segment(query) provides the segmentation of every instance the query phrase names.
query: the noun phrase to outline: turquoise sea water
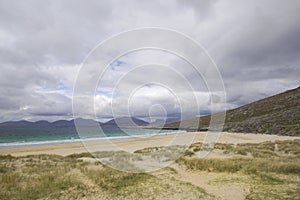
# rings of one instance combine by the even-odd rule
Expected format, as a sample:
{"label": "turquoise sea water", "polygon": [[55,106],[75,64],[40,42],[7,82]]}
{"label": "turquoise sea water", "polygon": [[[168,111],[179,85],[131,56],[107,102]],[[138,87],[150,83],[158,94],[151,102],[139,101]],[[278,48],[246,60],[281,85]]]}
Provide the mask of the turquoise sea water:
{"label": "turquoise sea water", "polygon": [[108,137],[108,138],[112,139],[117,138],[140,137],[147,137],[157,135],[172,134],[177,132],[173,130],[142,129],[115,129],[107,130],[103,133],[92,131],[87,130],[83,133],[79,134],[76,131],[68,129],[52,130],[45,130],[31,129],[27,130],[21,129],[15,129],[8,132],[0,132],[0,148],[16,147],[21,146],[49,144],[65,143],[69,143],[78,142],[82,140],[94,140]]}

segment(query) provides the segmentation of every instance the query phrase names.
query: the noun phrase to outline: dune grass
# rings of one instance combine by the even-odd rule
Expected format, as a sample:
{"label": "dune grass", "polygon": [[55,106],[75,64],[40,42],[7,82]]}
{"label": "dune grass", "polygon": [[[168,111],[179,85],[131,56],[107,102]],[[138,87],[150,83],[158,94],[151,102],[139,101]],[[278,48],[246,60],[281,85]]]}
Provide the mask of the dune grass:
{"label": "dune grass", "polygon": [[[70,188],[76,186],[78,183],[74,178],[66,173],[68,171],[72,169],[76,164],[72,163],[68,159],[58,156],[40,155],[42,156],[26,156],[21,159],[8,156],[0,156],[0,162],[1,160],[0,168],[6,171],[1,170],[0,174],[1,190],[0,195],[0,199],[37,199],[42,197],[45,195]],[[49,162],[49,158],[55,160],[55,162]]]}
{"label": "dune grass", "polygon": [[244,158],[231,158],[225,159],[209,158],[205,159],[193,158],[182,158],[177,162],[187,167],[187,169],[192,170],[197,170],[217,172],[231,172],[229,173],[242,172],[248,174],[252,174],[258,172],[270,172],[286,174],[295,174],[300,175],[300,164],[299,166],[300,161],[299,159],[293,160],[295,159],[276,159]]}
{"label": "dune grass", "polygon": [[240,174],[241,177],[246,176],[250,186],[251,186],[250,191],[246,198],[247,199],[300,199],[300,140],[297,140],[266,142],[255,144],[240,144],[236,145],[230,144],[216,144],[214,149],[222,150],[224,154],[233,156],[229,158],[197,158],[196,154],[201,148],[202,143],[196,143],[191,146],[189,150],[192,154],[188,156],[183,156],[176,162],[188,170],[197,171],[202,171],[222,173],[231,173]]}
{"label": "dune grass", "polygon": [[[85,157],[94,157],[104,158],[115,155],[111,152],[98,152],[93,155],[89,153],[75,154],[67,156],[49,155],[34,155],[19,157],[15,157],[8,155],[0,155],[0,199],[105,199],[214,199],[213,195],[207,193],[203,189],[182,181],[178,177],[176,170],[169,167],[163,169],[155,174],[143,173],[126,173],[105,166],[99,162],[90,162],[79,159]],[[183,169],[196,172],[203,171],[216,174],[235,173],[250,186],[250,190],[245,199],[299,199],[300,193],[300,140],[286,141],[265,142],[257,144],[216,144],[214,148],[232,157],[218,158],[197,158],[197,153],[201,148],[201,143],[194,143],[177,162]],[[163,151],[159,148],[149,148],[142,150],[137,150],[131,159],[137,159],[141,156],[146,155],[156,156],[157,153],[170,156],[175,146]],[[229,184],[240,181],[239,179],[233,180],[224,179],[215,180],[213,184]],[[123,152],[117,152],[116,159],[127,159],[128,155]]]}
{"label": "dune grass", "polygon": [[[128,173],[115,170],[105,166],[98,162],[85,162],[77,158],[92,156],[88,154],[76,154],[65,157],[54,155],[35,155],[20,157],[4,156],[0,156],[0,199],[67,199],[165,199],[212,199],[211,195],[209,195],[202,189],[192,185],[172,178],[169,174],[177,172],[170,170],[158,177],[151,174],[141,173]],[[106,155],[108,153],[103,153],[102,156]]]}
{"label": "dune grass", "polygon": [[206,158],[202,159],[195,157],[195,152],[200,151],[202,143],[196,143],[190,146],[189,152],[193,152],[192,156],[185,156],[176,161],[191,170],[199,170],[219,172],[231,172],[229,173],[240,172],[250,174],[258,172],[271,172],[285,174],[293,174],[300,175],[300,139],[296,140],[279,141],[271,142],[266,142],[255,144],[237,144],[239,145],[217,143],[214,148],[217,149],[222,150],[224,154],[236,155],[234,157],[225,159],[221,158]]}

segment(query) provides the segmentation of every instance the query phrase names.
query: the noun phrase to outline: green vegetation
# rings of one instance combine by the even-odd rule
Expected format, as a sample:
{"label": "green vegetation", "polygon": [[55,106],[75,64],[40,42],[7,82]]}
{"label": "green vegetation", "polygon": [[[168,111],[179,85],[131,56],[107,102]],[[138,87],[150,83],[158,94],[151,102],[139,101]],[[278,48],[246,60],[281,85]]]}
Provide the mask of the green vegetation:
{"label": "green vegetation", "polygon": [[247,174],[252,174],[258,172],[271,172],[287,174],[293,174],[300,175],[300,165],[299,167],[300,160],[288,159],[269,159],[253,158],[255,159],[249,158],[231,158],[225,159],[209,158],[205,159],[193,158],[182,158],[177,162],[184,165],[191,170],[197,170],[219,172],[228,172],[232,173],[239,172],[243,172]]}
{"label": "green vegetation", "polygon": [[[20,157],[4,156],[0,156],[0,199],[29,199],[102,199],[174,199],[178,198],[183,199],[212,199],[211,195],[209,195],[202,189],[187,183],[174,179],[173,175],[177,173],[174,169],[168,168],[162,170],[160,176],[156,176],[152,174],[140,173],[128,173],[115,170],[104,166],[98,162],[85,162],[77,159],[83,157],[90,157],[90,154],[76,154],[64,157],[55,155],[35,155]],[[109,152],[101,153],[99,151],[99,156],[107,156]]]}
{"label": "green vegetation", "polygon": [[[194,143],[189,149],[195,153],[191,156],[187,157],[181,157],[177,162],[188,170],[197,171],[202,171],[222,173],[233,173],[248,177],[246,181],[251,187],[246,199],[300,199],[300,140],[295,140],[285,141],[265,142],[257,144],[240,144],[236,145],[230,144],[216,144],[214,149],[222,150],[223,154],[233,156],[229,158],[197,158],[196,155],[200,148],[202,143]],[[235,180],[230,180],[230,182],[238,182]],[[224,183],[226,180],[220,181]]]}
{"label": "green vegetation", "polygon": [[[39,156],[27,156],[20,159],[9,156],[0,156],[1,163],[0,168],[6,170],[1,170],[0,174],[1,190],[0,195],[0,199],[37,199],[43,197],[43,195],[49,194],[64,190],[78,185],[78,181],[67,172],[71,170],[74,166],[81,164],[81,163],[75,164],[69,159],[58,156],[41,155]],[[55,162],[49,162],[50,157]]]}
{"label": "green vegetation", "polygon": [[[199,159],[197,155],[202,147],[202,143],[194,143],[181,158],[176,161],[178,165],[167,167],[153,173],[126,173],[107,167],[93,159],[83,159],[94,156],[88,153],[75,154],[64,157],[56,155],[34,155],[19,157],[0,155],[0,199],[108,199],[215,199],[214,193],[210,194],[204,189],[182,180],[181,175],[186,173],[203,174],[214,177],[209,181],[209,187],[214,186],[218,187],[231,184],[245,185],[245,198],[250,200],[255,199],[299,199],[300,193],[300,140],[266,142],[255,144],[240,144],[236,145],[216,143],[215,150],[225,157]],[[117,160],[137,159],[142,156],[148,155],[155,156],[161,152],[164,156],[169,155],[176,149],[182,150],[178,145],[163,149],[159,147],[137,150],[133,156],[123,152],[98,152],[94,154],[99,158],[107,158],[113,156]]]}
{"label": "green vegetation", "polygon": [[[300,86],[298,88],[281,93],[255,102],[242,106],[238,108],[226,111],[226,116],[224,128],[224,131],[234,132],[255,133],[275,134],[286,135],[300,135]],[[164,128],[175,129],[179,127],[179,126],[184,129],[198,129],[197,124],[201,129],[205,129],[209,127],[211,115],[198,118],[188,119],[181,122],[175,122],[164,125]],[[215,116],[222,114],[223,113],[216,113]]]}

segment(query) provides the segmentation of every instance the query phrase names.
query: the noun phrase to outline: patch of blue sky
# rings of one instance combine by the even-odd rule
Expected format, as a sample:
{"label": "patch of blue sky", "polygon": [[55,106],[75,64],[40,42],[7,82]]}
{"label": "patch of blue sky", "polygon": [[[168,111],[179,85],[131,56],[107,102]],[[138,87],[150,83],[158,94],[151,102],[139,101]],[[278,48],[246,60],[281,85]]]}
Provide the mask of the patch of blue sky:
{"label": "patch of blue sky", "polygon": [[73,91],[73,88],[71,88],[67,87],[64,83],[60,82],[59,82],[55,89],[57,93],[58,92],[66,95],[72,95]]}
{"label": "patch of blue sky", "polygon": [[110,65],[112,70],[116,70],[121,67],[126,67],[127,65],[127,63],[123,61],[119,60],[117,60]]}
{"label": "patch of blue sky", "polygon": [[61,82],[59,82],[56,86],[56,87],[51,88],[41,87],[36,90],[37,93],[45,93],[43,94],[52,93],[58,93],[69,96],[72,95],[72,89],[68,88],[66,85]]}
{"label": "patch of blue sky", "polygon": [[65,86],[66,85],[61,82],[60,81],[56,87],[57,90],[61,90],[66,91],[69,89]]}
{"label": "patch of blue sky", "polygon": [[111,90],[107,90],[99,89],[101,90],[96,90],[95,95],[101,95],[111,98],[113,94],[113,91]]}

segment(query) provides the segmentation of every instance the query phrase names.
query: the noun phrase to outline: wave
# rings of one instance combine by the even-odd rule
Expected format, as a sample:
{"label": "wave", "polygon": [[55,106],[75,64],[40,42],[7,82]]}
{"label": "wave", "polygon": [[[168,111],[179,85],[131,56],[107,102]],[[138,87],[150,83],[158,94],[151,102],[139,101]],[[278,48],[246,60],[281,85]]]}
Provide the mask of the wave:
{"label": "wave", "polygon": [[4,143],[0,143],[0,149],[7,148],[13,148],[24,147],[49,145],[66,144],[79,143],[83,142],[96,141],[100,141],[111,140],[120,139],[139,138],[145,138],[157,136],[178,134],[185,133],[187,132],[183,130],[177,130],[179,131],[163,132],[151,134],[128,135],[124,136],[117,136],[97,137],[89,138],[69,139],[56,140],[40,141],[33,141],[27,142],[29,141],[16,142]]}

